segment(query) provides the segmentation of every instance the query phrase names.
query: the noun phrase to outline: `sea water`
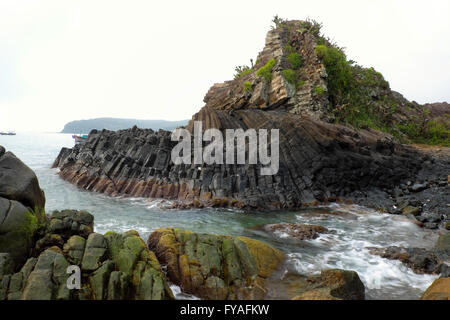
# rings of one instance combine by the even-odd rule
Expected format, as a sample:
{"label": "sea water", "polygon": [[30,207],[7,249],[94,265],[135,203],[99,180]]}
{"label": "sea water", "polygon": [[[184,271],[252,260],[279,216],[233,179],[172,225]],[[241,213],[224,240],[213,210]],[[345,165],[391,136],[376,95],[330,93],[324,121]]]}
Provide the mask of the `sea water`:
{"label": "sea water", "polygon": [[[329,206],[304,209],[295,211],[263,212],[248,212],[240,210],[212,209],[170,210],[161,209],[160,204],[165,200],[153,199],[110,197],[102,194],[84,191],[58,177],[58,169],[52,169],[51,166],[62,147],[72,147],[74,142],[70,134],[48,133],[17,133],[17,136],[0,136],[0,144],[13,153],[34,170],[46,195],[46,210],[49,214],[54,210],[69,209],[86,210],[95,216],[95,232],[104,233],[110,230],[122,232],[132,229],[138,231],[144,241],[155,228],[166,227],[176,227],[188,229],[197,232],[247,236],[264,241],[286,253],[288,258],[285,267],[286,271],[307,275],[318,274],[322,269],[335,268],[354,270],[358,273],[366,288],[366,299],[417,299],[437,276],[416,274],[400,262],[386,259],[369,254],[368,247],[398,246],[432,248],[437,238],[436,234],[429,230],[419,228],[404,217],[380,213],[373,210],[355,205],[345,205],[333,204]],[[322,235],[318,239],[302,241],[293,241],[283,233],[268,234],[260,226],[274,223],[296,223],[321,225],[329,229],[330,233]],[[190,298],[178,292],[177,297]],[[276,299],[275,292],[269,295]]]}

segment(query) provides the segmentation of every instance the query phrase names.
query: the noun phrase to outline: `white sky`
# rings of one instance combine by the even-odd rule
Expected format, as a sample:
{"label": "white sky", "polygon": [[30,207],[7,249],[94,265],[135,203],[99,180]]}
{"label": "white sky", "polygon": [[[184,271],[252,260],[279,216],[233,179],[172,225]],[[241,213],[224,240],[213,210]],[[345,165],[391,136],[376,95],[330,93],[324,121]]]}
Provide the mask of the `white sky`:
{"label": "white sky", "polygon": [[173,120],[188,119],[203,106],[203,98],[211,84],[232,79],[235,65],[248,64],[263,48],[266,33],[269,29],[274,15],[291,19],[304,19],[308,16],[322,22],[324,33],[346,49],[348,57],[365,66],[371,66],[383,73],[393,89],[402,93],[406,98],[420,102],[450,101],[450,1],[330,1],[296,0],[290,1],[272,0],[268,1],[220,0],[195,1],[81,0],[0,0],[0,130],[33,131],[60,131],[67,121],[107,116],[112,117]]}

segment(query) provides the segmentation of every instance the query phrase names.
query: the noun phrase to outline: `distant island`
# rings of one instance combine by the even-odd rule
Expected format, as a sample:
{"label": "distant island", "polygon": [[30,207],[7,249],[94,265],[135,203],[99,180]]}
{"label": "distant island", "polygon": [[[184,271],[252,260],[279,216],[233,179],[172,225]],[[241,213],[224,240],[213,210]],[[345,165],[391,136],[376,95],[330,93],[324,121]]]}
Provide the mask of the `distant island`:
{"label": "distant island", "polygon": [[97,119],[80,120],[72,121],[66,124],[61,132],[62,133],[88,133],[94,129],[101,130],[106,129],[115,131],[130,128],[136,125],[138,127],[143,129],[147,129],[149,128],[155,130],[163,129],[166,130],[172,130],[180,126],[183,126],[187,124],[189,120],[170,121],[162,120],[142,120],[132,119],[110,118],[95,118]]}

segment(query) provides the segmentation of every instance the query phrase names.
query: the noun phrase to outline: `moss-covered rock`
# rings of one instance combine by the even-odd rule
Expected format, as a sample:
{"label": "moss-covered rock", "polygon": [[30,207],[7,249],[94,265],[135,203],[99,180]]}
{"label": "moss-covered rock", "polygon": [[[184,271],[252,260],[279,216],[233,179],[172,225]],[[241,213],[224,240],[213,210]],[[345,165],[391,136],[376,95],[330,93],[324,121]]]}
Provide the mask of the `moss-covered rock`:
{"label": "moss-covered rock", "polygon": [[106,240],[103,235],[97,233],[93,233],[89,235],[87,240],[81,265],[82,271],[93,271],[99,268],[102,263],[107,257],[107,244]]}
{"label": "moss-covered rock", "polygon": [[67,286],[67,280],[69,275],[66,272],[69,265],[70,265],[57,248],[49,248],[40,255],[34,268],[26,281],[26,284],[22,295],[22,299],[29,300],[58,300],[62,299],[66,300],[70,298],[71,294]]}
{"label": "moss-covered rock", "polygon": [[86,240],[82,237],[77,235],[73,235],[64,245],[64,252],[68,259],[68,261],[74,264],[79,265],[81,264],[83,258],[86,245]]}
{"label": "moss-covered rock", "polygon": [[[0,267],[8,274],[5,280],[0,276],[0,299],[16,300],[20,299],[31,300],[73,299],[86,300],[121,300],[125,299],[150,300],[175,299],[159,263],[154,253],[149,250],[136,231],[119,234],[110,231],[106,236],[94,233],[90,234],[87,240],[80,236],[72,236],[64,245],[64,250],[56,246],[47,249],[36,258],[30,258],[20,272],[13,274],[8,259],[9,255],[3,254]],[[72,263],[80,266],[82,271],[81,282],[81,289],[68,290],[67,285],[68,274],[67,269]]]}
{"label": "moss-covered rock", "polygon": [[37,241],[34,248],[33,255],[37,256],[38,255],[42,252],[51,247],[56,246],[60,248],[63,248],[64,242],[63,238],[58,234],[53,234],[47,233],[42,238]]}
{"label": "moss-covered rock", "polygon": [[0,253],[0,277],[1,279],[4,275],[8,275],[13,273],[14,268],[14,264],[10,254],[8,253]]}
{"label": "moss-covered rock", "polygon": [[34,258],[29,258],[25,264],[19,272],[12,275],[9,285],[7,299],[10,300],[18,300],[22,298],[22,294],[28,278],[36,264],[38,259]]}
{"label": "moss-covered rock", "polygon": [[[108,290],[108,299],[119,299],[123,294],[127,294],[128,298],[140,300],[149,300],[174,299],[173,294],[168,285],[159,263],[154,253],[148,250],[145,243],[136,231],[129,231],[122,234],[111,232],[106,233],[105,236],[108,246],[108,253],[115,265],[116,269],[121,274],[114,274],[114,279],[109,283],[115,287]],[[128,282],[126,290],[122,287]]]}
{"label": "moss-covered rock", "polygon": [[123,300],[128,298],[129,294],[128,294],[130,289],[129,286],[129,277],[126,273],[119,271],[113,271],[109,279],[107,297],[108,300]]}
{"label": "moss-covered rock", "polygon": [[34,236],[39,227],[38,220],[35,214],[19,202],[14,200],[8,200],[0,197],[0,222],[0,252],[9,253],[16,266],[14,267],[19,268],[25,262],[34,246]]}
{"label": "moss-covered rock", "polygon": [[265,295],[265,281],[279,266],[284,257],[283,253],[260,241],[244,237],[235,237],[219,235],[199,234],[185,230],[168,228],[155,230],[148,239],[149,248],[154,251],[159,261],[167,265],[167,273],[171,281],[180,286],[184,292],[194,294],[204,299],[262,299]]}
{"label": "moss-covered rock", "polygon": [[450,232],[447,232],[447,233],[440,235],[436,244],[435,249],[437,250],[448,251],[450,254]]}
{"label": "moss-covered rock", "polygon": [[92,288],[93,299],[97,300],[101,300],[106,299],[108,290],[108,284],[111,273],[115,270],[115,266],[114,262],[110,260],[106,260],[99,269],[97,269],[89,278],[89,282],[91,290]]}
{"label": "moss-covered rock", "polygon": [[94,218],[91,214],[86,211],[66,210],[56,211],[53,212],[47,225],[47,233],[57,234],[61,235],[65,239],[67,239],[74,235],[78,235],[87,238],[94,230],[93,221],[94,223]]}

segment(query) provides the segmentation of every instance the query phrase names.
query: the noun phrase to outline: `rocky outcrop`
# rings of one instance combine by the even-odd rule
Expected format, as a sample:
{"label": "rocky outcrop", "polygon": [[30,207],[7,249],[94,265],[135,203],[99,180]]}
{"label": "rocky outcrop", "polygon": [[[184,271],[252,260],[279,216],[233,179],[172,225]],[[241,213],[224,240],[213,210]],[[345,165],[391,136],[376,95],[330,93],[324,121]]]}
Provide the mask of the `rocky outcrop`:
{"label": "rocky outcrop", "polygon": [[293,300],[365,300],[365,288],[357,273],[353,271],[334,269],[322,271],[320,275],[314,276],[308,278],[308,290],[294,297]]}
{"label": "rocky outcrop", "polygon": [[[327,74],[324,66],[315,52],[316,38],[308,33],[298,33],[294,25],[297,21],[291,21],[291,28],[276,28],[269,31],[266,37],[266,44],[262,52],[258,56],[252,72],[237,79],[220,84],[216,84],[211,87],[204,98],[205,108],[220,110],[254,109],[273,110],[279,109],[293,113],[312,117],[316,119],[325,118],[329,107],[328,97],[326,93],[327,87],[326,82]],[[295,48],[299,48],[298,52],[301,54],[303,67],[301,79],[297,79],[303,84],[297,89],[298,83],[290,83],[283,75],[281,71],[292,68],[287,55]],[[272,69],[272,76],[270,82],[257,74],[257,70],[263,67],[271,59],[275,59],[275,63]],[[319,95],[314,90],[319,87],[324,89],[325,93]],[[244,82],[251,83],[250,90],[244,90]]]}
{"label": "rocky outcrop", "polygon": [[370,253],[385,258],[393,260],[399,260],[417,273],[436,274],[440,274],[441,278],[450,277],[450,233],[443,230],[443,234],[440,235],[434,249],[414,248],[405,248],[393,246],[385,248],[368,247]]}
{"label": "rocky outcrop", "polygon": [[44,192],[41,190],[35,173],[11,152],[0,152],[0,197],[1,197],[11,200],[15,200],[37,212],[43,210],[45,206],[45,199]]}
{"label": "rocky outcrop", "polygon": [[159,261],[167,266],[168,278],[174,283],[181,286],[183,291],[197,296],[203,299],[221,300],[226,299],[263,299],[267,293],[265,288],[266,280],[278,268],[284,257],[281,252],[262,242],[244,237],[238,237],[198,234],[179,229],[158,229],[151,234],[148,240],[148,247],[154,251]]}
{"label": "rocky outcrop", "polygon": [[173,199],[192,204],[199,203],[209,206],[227,206],[275,209],[296,207],[330,198],[344,197],[355,191],[367,191],[377,188],[388,188],[414,175],[421,166],[421,156],[412,150],[394,143],[386,136],[376,131],[364,130],[358,131],[342,126],[325,123],[279,111],[239,110],[231,112],[205,108],[192,118],[203,122],[205,130],[214,127],[223,131],[231,128],[280,129],[280,156],[279,171],[274,176],[260,176],[261,165],[205,165],[174,165],[171,161],[171,151],[177,142],[170,141],[170,132],[135,129],[115,132],[107,131],[98,132],[92,131],[85,145],[78,145],[71,149],[63,149],[53,165],[60,168],[60,176],[83,189],[115,195]]}
{"label": "rocky outcrop", "polygon": [[450,275],[450,250],[442,250],[437,248],[433,250],[430,250],[422,248],[404,248],[392,246],[387,248],[376,248],[372,247],[368,248],[371,254],[376,255],[392,260],[398,260],[400,261],[417,273],[436,274],[441,274],[444,276]]}
{"label": "rocky outcrop", "polygon": [[[413,191],[398,189],[410,182],[421,184],[426,182],[427,173],[419,178],[418,174],[430,157],[415,148],[402,145],[391,136],[364,126],[360,129],[334,123],[334,114],[338,109],[332,109],[328,88],[330,80],[321,58],[316,51],[318,42],[326,40],[303,28],[315,27],[299,21],[289,21],[267,33],[266,44],[255,64],[231,81],[213,85],[204,98],[205,106],[193,116],[186,129],[193,133],[195,120],[201,122],[204,130],[217,128],[225,135],[227,129],[279,129],[279,169],[274,175],[264,176],[260,174],[263,164],[175,164],[171,160],[171,152],[177,143],[170,138],[171,133],[163,130],[157,131],[134,128],[115,132],[93,130],[84,144],[62,149],[53,166],[59,168],[61,177],[83,189],[113,195],[171,199],[175,201],[172,207],[235,207],[251,209],[274,209],[295,208],[332,199],[350,198],[356,202],[379,208],[381,203],[389,203],[384,210],[396,204],[389,197],[400,197],[407,193],[426,194],[427,190]],[[390,90],[384,78],[372,69],[355,68],[355,77],[360,77],[361,93],[369,105],[390,117],[390,110],[418,109],[418,105],[410,103],[399,94]],[[408,120],[408,114],[400,112],[391,116],[399,122]],[[437,181],[441,182],[443,169],[449,169],[448,156],[439,168],[441,173]],[[432,214],[446,208],[443,200],[435,199],[439,204]],[[384,194],[382,200],[369,197],[376,192]],[[433,222],[423,222],[426,227],[436,227]],[[411,213],[418,213],[416,208]]]}
{"label": "rocky outcrop", "polygon": [[29,168],[11,152],[7,152],[4,148],[0,146],[0,252],[9,253],[11,258],[15,265],[15,268],[20,268],[34,245],[34,238],[40,224],[44,219],[45,196],[39,185],[37,178],[33,171]]}
{"label": "rocky outcrop", "polygon": [[328,233],[328,229],[322,226],[318,225],[291,224],[271,224],[263,226],[264,230],[279,237],[285,237],[292,238],[298,240],[307,240],[319,238],[320,234]]}
{"label": "rocky outcrop", "polygon": [[437,279],[430,285],[420,299],[425,300],[450,300],[450,279],[448,276],[447,278],[443,278]]}
{"label": "rocky outcrop", "polygon": [[322,270],[319,274],[307,276],[289,272],[275,274],[267,281],[268,293],[267,299],[302,300],[365,300],[365,288],[356,271],[335,269]]}
{"label": "rocky outcrop", "polygon": [[[112,232],[103,235],[93,232],[93,216],[84,211],[63,210],[54,212],[40,232],[44,234],[36,243],[33,254],[18,272],[14,273],[13,262],[10,253],[0,253],[0,300],[86,300],[124,300],[128,299],[143,300],[158,300],[174,298],[161,267],[154,253],[148,250],[145,243],[136,231],[129,231],[123,234]],[[67,271],[69,266],[76,266],[80,268],[81,274],[81,289],[68,289],[68,279],[70,275]]]}

